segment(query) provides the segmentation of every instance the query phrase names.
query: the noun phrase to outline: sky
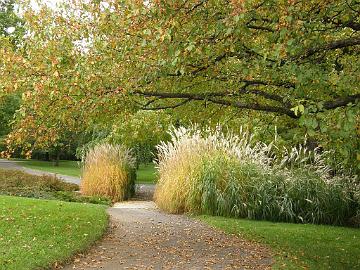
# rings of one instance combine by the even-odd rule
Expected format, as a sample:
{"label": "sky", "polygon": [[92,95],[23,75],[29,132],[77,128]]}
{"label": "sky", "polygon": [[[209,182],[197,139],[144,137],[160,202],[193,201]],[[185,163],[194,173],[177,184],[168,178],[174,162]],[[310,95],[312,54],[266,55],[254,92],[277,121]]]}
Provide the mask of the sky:
{"label": "sky", "polygon": [[[56,9],[57,5],[58,5],[61,3],[66,2],[66,0],[30,0],[30,3],[33,9],[36,10],[40,10],[39,4],[38,3],[42,4],[46,4],[49,7],[53,9]],[[15,31],[15,27],[11,26],[12,27],[8,27],[6,30],[9,34],[13,33]],[[106,9],[108,6],[109,5],[105,2],[101,2]],[[23,12],[15,7],[15,10],[21,14]]]}
{"label": "sky", "polygon": [[[55,9],[57,4],[62,2],[65,0],[32,0],[30,1],[32,6],[35,10],[39,9],[39,4],[38,6],[37,2],[45,3],[48,6],[54,9]],[[12,27],[8,27],[6,30],[9,34],[13,33],[15,31],[15,27],[11,26]],[[20,11],[19,11],[20,13],[22,12]],[[16,11],[16,8],[15,9]]]}
{"label": "sky", "polygon": [[[41,3],[45,3],[47,5],[52,8],[56,8],[56,4],[63,2],[63,0],[40,0]],[[35,9],[39,7],[38,6],[36,2],[38,1],[34,0],[31,0],[32,5]]]}

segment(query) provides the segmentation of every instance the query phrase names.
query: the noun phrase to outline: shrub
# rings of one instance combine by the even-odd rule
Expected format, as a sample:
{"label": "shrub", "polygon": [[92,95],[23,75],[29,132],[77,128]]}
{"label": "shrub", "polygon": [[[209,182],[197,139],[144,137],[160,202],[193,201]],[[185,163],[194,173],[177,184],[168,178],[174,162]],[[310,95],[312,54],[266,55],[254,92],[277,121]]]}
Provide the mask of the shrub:
{"label": "shrub", "polygon": [[180,128],[171,131],[172,141],[168,143],[163,143],[158,146],[159,156],[158,165],[160,178],[155,194],[155,200],[160,208],[173,213],[187,212],[255,219],[263,219],[275,221],[335,224],[345,224],[351,217],[355,216],[358,203],[354,198],[354,186],[348,178],[330,178],[328,169],[324,164],[321,156],[315,152],[308,152],[303,148],[296,148],[284,153],[284,157],[280,161],[271,155],[271,146],[260,143],[253,144],[251,136],[243,131],[241,136],[225,135],[218,130],[213,132],[208,131],[203,135],[195,129]]}
{"label": "shrub", "polygon": [[62,201],[72,202],[87,203],[96,204],[111,205],[111,201],[109,198],[97,196],[84,196],[80,194],[75,192],[61,191],[57,191],[54,195],[55,198]]}
{"label": "shrub", "polygon": [[71,192],[79,190],[78,185],[64,182],[55,177],[51,176],[42,176],[32,175],[16,170],[8,170],[0,169],[0,193],[10,195],[19,195],[29,197],[38,197],[31,194],[52,193],[58,191],[67,191]]}
{"label": "shrub", "polygon": [[75,184],[65,182],[55,177],[49,176],[40,176],[28,174],[24,172],[16,170],[6,170],[0,169],[0,195],[7,195],[25,197],[66,201],[109,205],[112,202],[106,198],[95,196],[87,197],[89,196],[83,196],[78,192],[79,186]]}
{"label": "shrub", "polygon": [[114,201],[121,201],[127,199],[133,195],[135,188],[135,180],[136,176],[135,171],[135,160],[128,149],[120,145],[113,145],[104,143],[95,146],[87,152],[86,156],[83,159],[81,189],[81,193],[85,195],[98,196],[104,196],[109,198]]}

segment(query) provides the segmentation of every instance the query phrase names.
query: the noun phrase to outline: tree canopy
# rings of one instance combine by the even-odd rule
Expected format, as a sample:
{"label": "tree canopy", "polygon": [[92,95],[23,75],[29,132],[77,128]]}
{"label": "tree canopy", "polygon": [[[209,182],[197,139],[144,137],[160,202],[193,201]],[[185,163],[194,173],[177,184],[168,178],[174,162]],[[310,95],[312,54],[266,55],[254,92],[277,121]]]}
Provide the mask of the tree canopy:
{"label": "tree canopy", "polygon": [[23,92],[23,103],[19,122],[30,123],[26,119],[32,117],[39,125],[58,130],[63,125],[70,129],[91,125],[97,122],[112,122],[115,116],[131,114],[138,110],[155,110],[174,109],[181,116],[196,121],[214,119],[237,118],[241,123],[259,119],[265,129],[269,125],[279,125],[288,139],[310,137],[326,149],[332,149],[352,166],[360,161],[359,144],[359,106],[360,92],[359,75],[360,25],[358,1],[326,0],[303,1],[283,0],[242,0],[220,1],[216,0],[164,1],[78,1],[73,1],[54,11],[44,7],[38,12],[24,5],[24,17],[26,28],[30,33],[19,52],[12,50],[5,44],[1,44],[2,56],[0,65],[1,89],[10,92],[18,89]]}

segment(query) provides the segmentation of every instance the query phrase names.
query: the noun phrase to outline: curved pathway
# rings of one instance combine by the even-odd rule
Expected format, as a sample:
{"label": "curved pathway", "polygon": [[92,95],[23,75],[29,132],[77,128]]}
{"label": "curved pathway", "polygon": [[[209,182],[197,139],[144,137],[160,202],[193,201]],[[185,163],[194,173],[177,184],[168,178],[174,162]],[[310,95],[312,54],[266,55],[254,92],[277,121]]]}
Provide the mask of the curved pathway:
{"label": "curved pathway", "polygon": [[76,257],[71,265],[66,266],[64,270],[77,269],[104,269],[108,270],[127,269],[229,269],[270,269],[271,259],[267,249],[257,244],[249,242],[232,235],[228,235],[212,228],[200,222],[182,215],[176,215],[166,214],[158,210],[153,202],[145,201],[127,201],[129,202],[118,203],[108,209],[111,219],[111,228],[109,233],[99,242],[85,254],[81,254]]}

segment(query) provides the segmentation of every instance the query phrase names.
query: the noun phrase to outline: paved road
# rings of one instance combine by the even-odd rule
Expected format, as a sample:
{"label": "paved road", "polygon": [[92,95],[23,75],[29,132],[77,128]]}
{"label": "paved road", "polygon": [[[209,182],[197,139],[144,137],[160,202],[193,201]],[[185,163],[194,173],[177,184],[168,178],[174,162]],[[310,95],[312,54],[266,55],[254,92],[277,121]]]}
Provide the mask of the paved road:
{"label": "paved road", "polygon": [[77,269],[83,269],[87,270],[94,269],[112,270],[125,269],[227,269],[270,269],[271,259],[269,251],[260,245],[246,241],[233,235],[228,235],[218,230],[213,229],[198,221],[182,215],[173,215],[160,212],[152,201],[129,201],[128,202],[118,203],[108,210],[111,218],[112,227],[109,234],[86,253],[75,258],[72,264],[65,266],[64,270]]}

